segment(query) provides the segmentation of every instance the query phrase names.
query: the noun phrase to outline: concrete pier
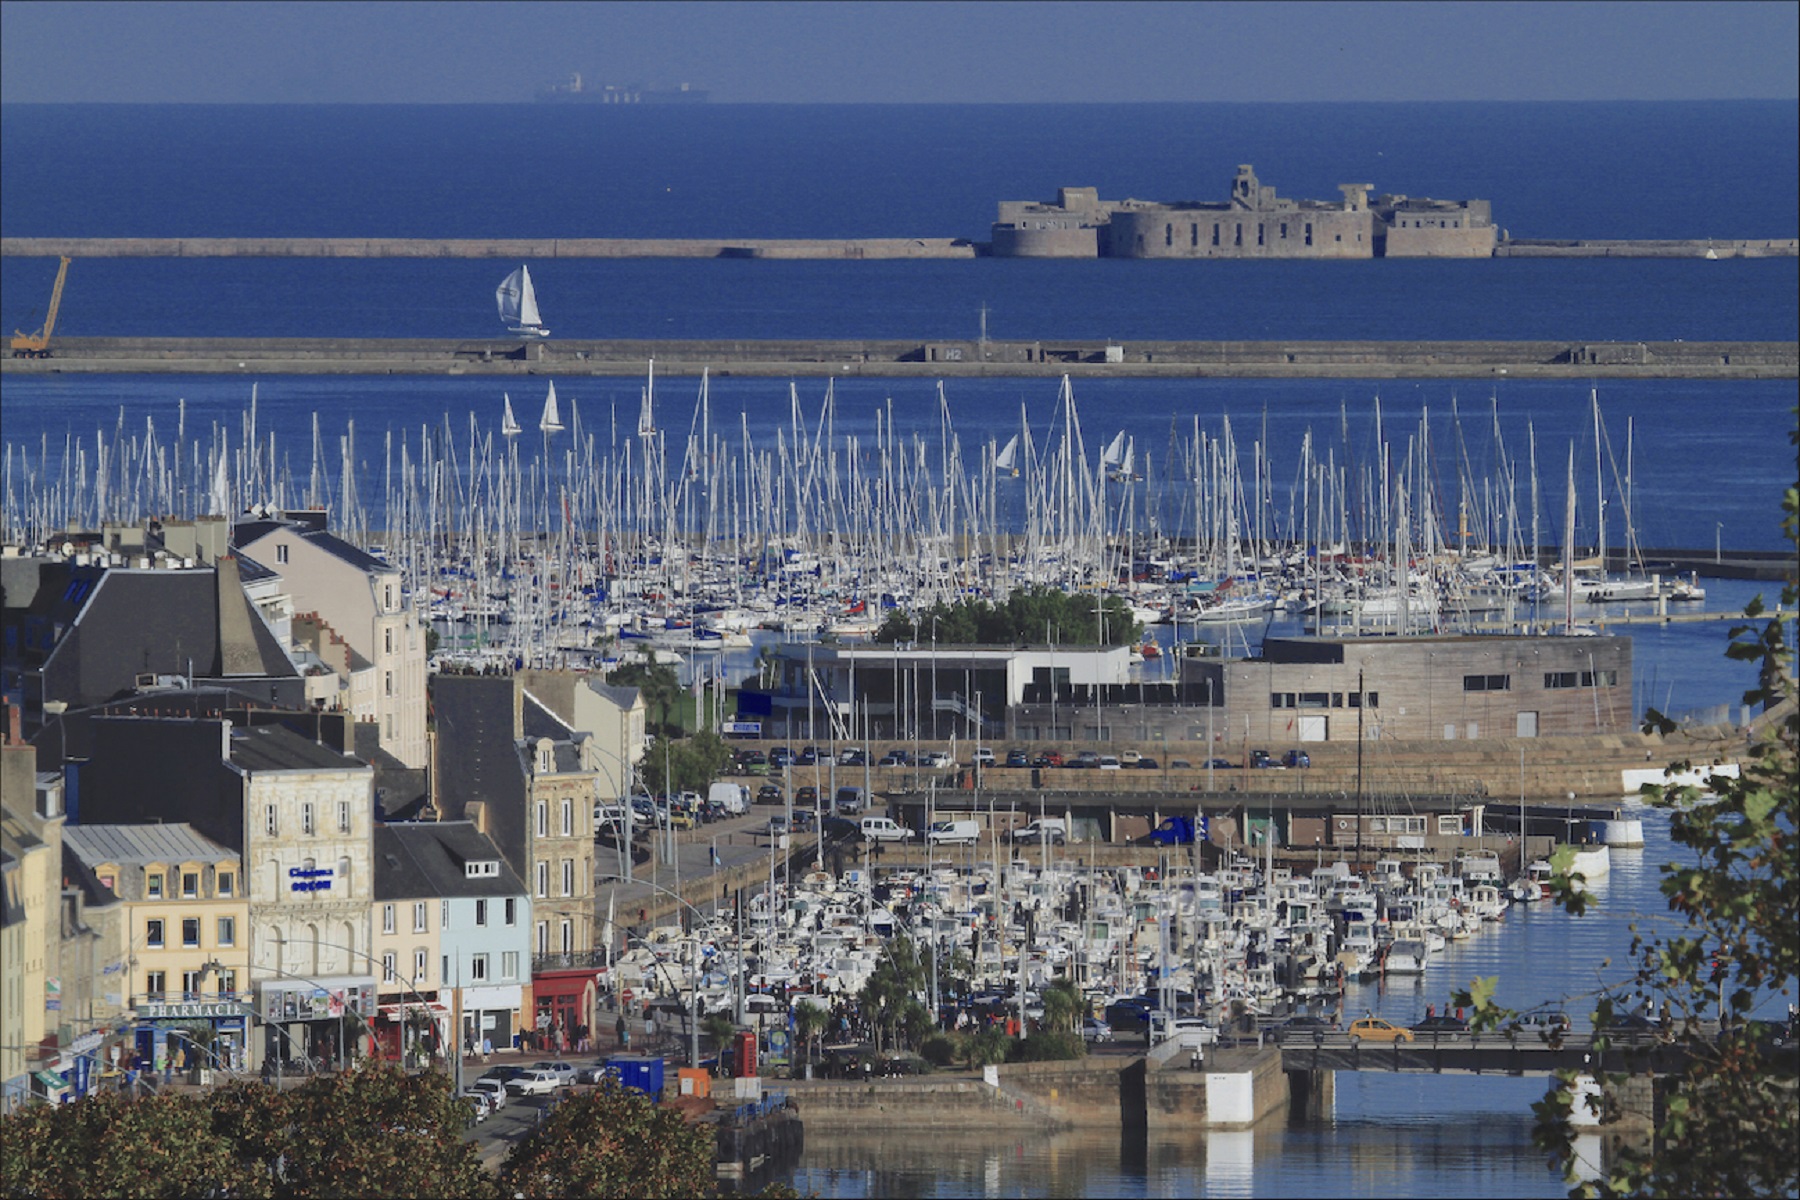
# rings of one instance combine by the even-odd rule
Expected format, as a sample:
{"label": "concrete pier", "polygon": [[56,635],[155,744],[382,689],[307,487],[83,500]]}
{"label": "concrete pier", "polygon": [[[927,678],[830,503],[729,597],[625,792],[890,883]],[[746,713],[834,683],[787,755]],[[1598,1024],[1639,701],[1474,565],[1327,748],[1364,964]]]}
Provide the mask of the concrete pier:
{"label": "concrete pier", "polygon": [[1800,342],[1322,341],[926,341],[904,339],[826,340],[583,340],[451,339],[57,337],[46,359],[2,359],[4,371],[21,373],[342,374],[362,375],[641,376],[652,358],[662,375],[736,374],[785,378],[826,376],[953,377],[1338,378],[1569,378],[1795,379],[1800,376]]}

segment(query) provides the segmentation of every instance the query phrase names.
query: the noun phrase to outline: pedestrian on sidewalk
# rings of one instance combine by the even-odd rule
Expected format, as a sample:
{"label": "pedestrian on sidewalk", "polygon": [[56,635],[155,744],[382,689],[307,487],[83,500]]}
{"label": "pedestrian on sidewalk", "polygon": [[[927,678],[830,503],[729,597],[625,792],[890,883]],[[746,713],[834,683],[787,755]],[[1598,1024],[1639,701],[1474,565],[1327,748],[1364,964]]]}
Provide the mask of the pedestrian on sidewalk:
{"label": "pedestrian on sidewalk", "polygon": [[628,1051],[630,1032],[625,1018],[622,1013],[616,1021],[615,1032],[620,1048]]}

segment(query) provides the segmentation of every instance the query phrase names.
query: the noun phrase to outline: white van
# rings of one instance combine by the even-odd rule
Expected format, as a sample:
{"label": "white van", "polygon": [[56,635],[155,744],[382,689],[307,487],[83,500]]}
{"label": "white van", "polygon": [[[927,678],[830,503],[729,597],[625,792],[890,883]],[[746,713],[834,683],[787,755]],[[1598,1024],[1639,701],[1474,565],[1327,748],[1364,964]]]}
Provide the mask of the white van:
{"label": "white van", "polygon": [[979,823],[974,820],[946,820],[932,823],[926,835],[926,841],[935,844],[976,844],[980,837]]}
{"label": "white van", "polygon": [[707,799],[708,803],[723,810],[727,815],[738,816],[748,812],[750,807],[750,793],[745,785],[727,782],[715,782],[710,785]]}
{"label": "white van", "polygon": [[1038,844],[1047,841],[1055,845],[1061,845],[1068,839],[1066,821],[1062,818],[1044,818],[1038,820],[1034,820],[1024,827],[1014,830],[1011,836],[1015,844]]}
{"label": "white van", "polygon": [[860,819],[859,830],[864,839],[876,842],[902,842],[912,838],[912,831],[894,822],[891,818],[880,816],[865,816]]}

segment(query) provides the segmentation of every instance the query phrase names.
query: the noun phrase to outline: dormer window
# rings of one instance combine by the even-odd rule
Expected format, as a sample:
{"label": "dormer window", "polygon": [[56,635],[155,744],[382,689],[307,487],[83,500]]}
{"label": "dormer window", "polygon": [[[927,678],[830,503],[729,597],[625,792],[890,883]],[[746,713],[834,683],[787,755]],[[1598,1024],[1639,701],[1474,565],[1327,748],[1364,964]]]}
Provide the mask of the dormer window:
{"label": "dormer window", "polygon": [[482,860],[465,862],[465,878],[474,878],[497,877],[499,873],[499,862],[495,860]]}

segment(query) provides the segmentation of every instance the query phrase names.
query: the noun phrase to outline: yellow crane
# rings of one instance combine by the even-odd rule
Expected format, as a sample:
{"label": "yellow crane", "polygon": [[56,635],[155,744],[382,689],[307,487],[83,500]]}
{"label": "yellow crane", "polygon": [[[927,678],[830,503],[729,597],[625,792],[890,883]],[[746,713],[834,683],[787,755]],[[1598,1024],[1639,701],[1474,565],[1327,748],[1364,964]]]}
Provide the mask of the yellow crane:
{"label": "yellow crane", "polygon": [[54,330],[69,266],[72,260],[65,255],[61,259],[44,325],[37,333],[29,334],[16,330],[10,342],[13,358],[50,358],[49,342]]}

